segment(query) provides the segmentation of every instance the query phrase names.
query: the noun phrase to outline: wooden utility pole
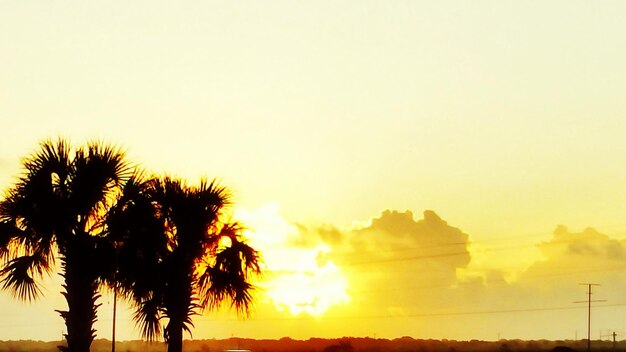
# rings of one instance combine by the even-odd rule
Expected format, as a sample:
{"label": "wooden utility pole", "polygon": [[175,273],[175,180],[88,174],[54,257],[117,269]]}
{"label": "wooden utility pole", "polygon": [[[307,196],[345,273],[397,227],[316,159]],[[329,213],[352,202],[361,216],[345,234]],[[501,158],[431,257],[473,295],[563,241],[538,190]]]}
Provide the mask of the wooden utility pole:
{"label": "wooden utility pole", "polygon": [[604,302],[607,300],[593,300],[593,302],[591,298],[592,296],[592,287],[595,286],[600,286],[600,284],[584,283],[579,285],[584,285],[588,287],[588,289],[587,293],[588,299],[585,301],[577,301],[573,303],[587,303],[588,307],[587,328],[588,332],[587,339],[587,352],[590,352],[591,348],[590,349],[591,343],[591,303],[594,302]]}

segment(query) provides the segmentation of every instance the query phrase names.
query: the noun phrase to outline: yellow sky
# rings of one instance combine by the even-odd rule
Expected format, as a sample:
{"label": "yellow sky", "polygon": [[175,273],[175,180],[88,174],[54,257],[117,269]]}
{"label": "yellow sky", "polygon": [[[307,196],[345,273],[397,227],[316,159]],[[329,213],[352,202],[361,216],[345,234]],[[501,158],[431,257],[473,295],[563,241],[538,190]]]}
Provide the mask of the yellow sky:
{"label": "yellow sky", "polygon": [[[570,338],[585,331],[584,310],[527,310],[570,306],[585,295],[578,282],[603,282],[597,294],[617,305],[626,286],[621,270],[626,223],[626,49],[626,4],[620,1],[595,2],[566,0],[537,2],[489,1],[267,1],[261,2],[167,1],[67,1],[61,2],[25,1],[0,3],[0,186],[6,190],[19,171],[19,161],[44,138],[66,136],[78,143],[97,137],[126,147],[131,158],[151,170],[187,177],[192,181],[202,176],[218,177],[234,189],[239,213],[257,233],[250,234],[267,253],[268,271],[256,313],[244,323],[217,316],[199,318],[194,337],[362,336],[460,338]],[[0,293],[0,309],[18,322],[0,322],[0,339],[21,338],[55,339],[63,328],[54,311],[63,304],[53,285],[46,300],[31,306],[13,303],[7,293]],[[598,328],[625,331],[625,306],[598,309]],[[458,245],[431,245],[461,235],[434,221],[439,218],[465,235],[460,248],[469,248],[466,261],[451,262]],[[384,219],[394,230],[368,229],[377,223],[371,219]],[[103,310],[99,330],[105,338],[109,318]],[[570,229],[553,235],[559,223]],[[121,338],[135,336],[128,326]],[[404,210],[412,211],[413,226]],[[583,231],[594,227],[600,234]]]}

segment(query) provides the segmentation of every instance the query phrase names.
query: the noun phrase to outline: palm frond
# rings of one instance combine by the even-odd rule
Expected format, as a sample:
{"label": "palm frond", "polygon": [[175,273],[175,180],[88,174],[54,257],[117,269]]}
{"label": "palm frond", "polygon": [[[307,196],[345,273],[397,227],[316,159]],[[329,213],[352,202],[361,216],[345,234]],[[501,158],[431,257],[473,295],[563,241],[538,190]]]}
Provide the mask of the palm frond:
{"label": "palm frond", "polygon": [[5,220],[0,221],[0,262],[7,259],[10,255],[13,250],[15,250],[13,243],[15,243],[15,238],[19,236],[22,232],[22,231],[9,221]]}
{"label": "palm frond", "polygon": [[101,213],[107,207],[107,201],[110,201],[110,193],[119,186],[132,175],[132,169],[128,162],[125,161],[124,153],[118,149],[110,146],[96,143],[92,143],[85,148],[76,150],[72,164],[71,187],[71,205],[77,216],[88,218]]}
{"label": "palm frond", "polygon": [[260,275],[261,271],[260,265],[261,261],[260,254],[244,242],[240,235],[243,229],[237,222],[223,224],[216,237],[225,237],[229,239],[229,245],[223,248],[219,247],[207,257],[212,261],[204,263],[204,271],[198,276],[199,295],[202,306],[212,309],[216,309],[228,300],[238,313],[248,314],[252,301],[254,288],[249,282],[251,275]]}
{"label": "palm frond", "polygon": [[241,233],[243,229],[240,224],[236,222],[223,224],[218,236],[222,237],[226,237],[230,240],[230,244],[215,254],[215,266],[221,270],[238,275],[242,277],[246,277],[250,274],[254,274],[258,275],[261,271],[260,266],[261,259],[259,253],[242,239]]}
{"label": "palm frond", "polygon": [[49,265],[44,259],[37,255],[28,255],[12,259],[0,272],[0,275],[3,289],[11,290],[15,298],[26,301],[31,301],[37,298],[42,293],[34,278],[34,274],[40,278],[44,271],[49,270]]}
{"label": "palm frond", "polygon": [[245,316],[249,316],[253,305],[253,292],[255,291],[255,287],[248,282],[242,281],[236,287],[234,291],[234,296],[230,296],[231,302],[230,306],[239,314]]}
{"label": "palm frond", "polygon": [[162,331],[160,320],[161,320],[160,303],[156,297],[152,297],[137,304],[136,310],[133,314],[132,318],[137,327],[139,328],[141,335],[149,341],[154,341],[161,337]]}
{"label": "palm frond", "polygon": [[88,144],[87,146],[89,159],[97,160],[105,165],[114,165],[114,169],[111,169],[110,177],[118,185],[124,181],[135,175],[134,167],[125,159],[125,153],[121,148],[104,143],[100,141],[96,141]]}
{"label": "palm frond", "polygon": [[67,140],[61,138],[56,141],[48,139],[41,143],[39,151],[31,156],[24,160],[24,166],[28,174],[29,173],[36,173],[42,170],[48,173],[56,173],[60,180],[65,180],[69,176],[67,172],[70,158],[71,147]]}
{"label": "palm frond", "polygon": [[199,295],[201,298],[201,304],[202,308],[206,307],[212,310],[216,310],[229,301],[231,307],[235,309],[239,314],[247,315],[252,305],[254,287],[243,278],[213,267],[208,267],[203,273],[199,280],[205,284],[199,288]]}
{"label": "palm frond", "polygon": [[167,238],[165,234],[165,224],[149,193],[153,186],[154,179],[146,179],[141,175],[134,175],[127,181],[119,198],[106,217],[108,233],[107,239],[114,242],[116,250],[116,260],[117,270],[115,280],[129,292],[136,291],[132,294],[139,299],[143,299],[160,280],[160,263],[164,254],[167,250]]}
{"label": "palm frond", "polygon": [[200,184],[197,188],[196,192],[204,204],[213,206],[213,209],[208,209],[215,213],[218,213],[220,209],[231,204],[232,195],[228,188],[220,185],[218,180],[216,179],[209,181],[205,179],[201,179]]}
{"label": "palm frond", "polygon": [[[224,250],[232,251],[232,253],[225,254],[223,258],[231,259],[224,261],[223,265],[227,265],[227,262],[236,263],[235,265],[241,270],[247,271],[243,274],[251,273],[257,275],[261,275],[261,270],[260,265],[262,261],[260,253],[246,243],[242,235],[244,228],[239,222],[230,222],[223,224],[217,236],[230,238],[230,246]],[[239,262],[237,263],[233,259],[239,257]],[[219,256],[217,256],[218,262],[219,264]]]}
{"label": "palm frond", "polygon": [[195,326],[192,320],[193,316],[198,315],[199,315],[198,310],[199,306],[194,304],[189,307],[189,309],[188,314],[184,317],[183,322],[183,330],[187,332],[193,339],[193,335],[192,330]]}
{"label": "palm frond", "polygon": [[69,160],[70,148],[63,139],[56,142],[45,141],[37,152],[24,161],[25,172],[0,204],[0,218],[12,222],[22,229],[34,233],[50,242],[55,233],[62,229],[67,229],[72,220],[67,211],[67,179],[70,171]]}

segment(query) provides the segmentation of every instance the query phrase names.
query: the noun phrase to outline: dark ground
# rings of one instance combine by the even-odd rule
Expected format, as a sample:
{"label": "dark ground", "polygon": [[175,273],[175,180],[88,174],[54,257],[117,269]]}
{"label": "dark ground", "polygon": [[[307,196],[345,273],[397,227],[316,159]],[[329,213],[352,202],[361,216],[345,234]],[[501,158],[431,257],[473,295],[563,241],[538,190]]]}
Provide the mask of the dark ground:
{"label": "dark ground", "polygon": [[[407,337],[395,339],[351,338],[295,340],[288,338],[284,338],[277,340],[259,340],[236,338],[221,340],[202,340],[184,341],[184,352],[219,352],[236,349],[247,350],[254,352],[526,352],[543,351],[566,352],[576,351],[585,352],[587,347],[586,340],[572,341],[574,340],[558,341],[538,340],[532,341],[514,340],[484,341],[420,340]],[[0,352],[58,352],[56,346],[61,345],[59,341],[48,342],[30,341],[0,341]],[[123,341],[116,344],[116,352],[162,352],[167,350],[163,343],[149,343],[141,341]],[[615,350],[626,351],[626,341],[618,341],[615,345],[610,341],[592,341],[592,350],[611,352]],[[91,352],[111,352],[111,344],[109,340],[99,339],[92,344]]]}

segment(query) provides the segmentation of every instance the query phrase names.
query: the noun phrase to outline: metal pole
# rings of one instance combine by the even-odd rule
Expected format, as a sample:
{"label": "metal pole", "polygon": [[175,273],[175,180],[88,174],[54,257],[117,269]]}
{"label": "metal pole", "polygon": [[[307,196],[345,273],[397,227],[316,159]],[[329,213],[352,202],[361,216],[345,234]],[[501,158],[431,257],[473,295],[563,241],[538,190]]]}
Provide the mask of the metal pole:
{"label": "metal pole", "polygon": [[573,303],[587,303],[588,309],[588,317],[587,321],[588,325],[587,346],[587,352],[590,352],[591,348],[591,303],[594,302],[604,302],[607,300],[593,300],[591,299],[592,295],[592,286],[601,286],[598,284],[582,283],[579,285],[583,285],[587,286],[588,290],[587,294],[588,298],[586,301],[577,301]]}
{"label": "metal pole", "polygon": [[116,336],[116,311],[117,291],[118,290],[114,289],[113,308],[113,314],[112,333],[112,352],[115,352]]}

